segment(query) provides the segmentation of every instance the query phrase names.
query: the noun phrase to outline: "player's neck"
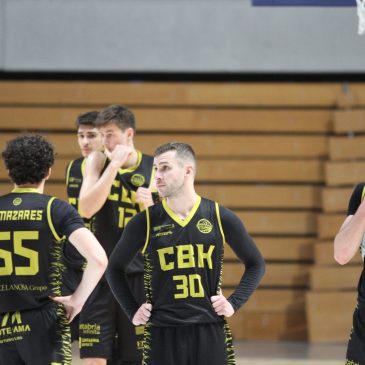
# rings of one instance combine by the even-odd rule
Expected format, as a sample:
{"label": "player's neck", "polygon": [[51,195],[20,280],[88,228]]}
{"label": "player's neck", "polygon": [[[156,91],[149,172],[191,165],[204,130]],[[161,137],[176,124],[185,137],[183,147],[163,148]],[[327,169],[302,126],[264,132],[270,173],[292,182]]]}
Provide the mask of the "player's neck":
{"label": "player's neck", "polygon": [[166,203],[167,201],[167,204],[170,208],[179,218],[184,219],[188,217],[195,204],[198,197],[194,190],[188,194],[184,194],[179,196],[172,197],[168,197]]}
{"label": "player's neck", "polygon": [[15,188],[20,189],[34,189],[38,191],[39,193],[43,193],[44,191],[44,186],[45,182],[44,180],[39,184],[29,184],[31,183],[24,184],[18,184],[20,185],[14,184]]}

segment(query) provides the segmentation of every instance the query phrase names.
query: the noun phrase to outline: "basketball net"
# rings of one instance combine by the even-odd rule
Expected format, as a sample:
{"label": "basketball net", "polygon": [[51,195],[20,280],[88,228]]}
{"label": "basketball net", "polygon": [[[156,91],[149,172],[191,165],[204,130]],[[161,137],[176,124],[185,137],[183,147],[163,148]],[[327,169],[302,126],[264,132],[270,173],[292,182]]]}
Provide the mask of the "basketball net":
{"label": "basketball net", "polygon": [[357,6],[357,12],[359,20],[358,27],[358,34],[360,35],[365,33],[365,0],[356,0]]}

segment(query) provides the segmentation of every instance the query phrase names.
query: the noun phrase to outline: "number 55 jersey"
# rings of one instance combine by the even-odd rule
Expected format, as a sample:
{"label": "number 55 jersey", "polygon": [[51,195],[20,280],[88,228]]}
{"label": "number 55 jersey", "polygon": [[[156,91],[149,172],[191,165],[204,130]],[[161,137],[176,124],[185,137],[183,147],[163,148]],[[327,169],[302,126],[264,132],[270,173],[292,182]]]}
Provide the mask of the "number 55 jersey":
{"label": "number 55 jersey", "polygon": [[49,296],[61,296],[61,277],[63,269],[61,250],[64,239],[77,229],[84,227],[83,221],[77,213],[75,209],[65,202],[50,196],[40,193],[35,189],[22,189],[18,188],[0,198],[0,313],[39,308],[50,301]]}

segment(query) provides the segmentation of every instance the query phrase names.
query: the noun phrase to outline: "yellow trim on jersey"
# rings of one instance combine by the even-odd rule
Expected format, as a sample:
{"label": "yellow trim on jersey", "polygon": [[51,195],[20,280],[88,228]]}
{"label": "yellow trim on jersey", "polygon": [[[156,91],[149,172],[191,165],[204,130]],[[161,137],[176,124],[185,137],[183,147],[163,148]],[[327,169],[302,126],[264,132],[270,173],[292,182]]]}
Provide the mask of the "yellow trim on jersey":
{"label": "yellow trim on jersey", "polygon": [[39,193],[40,195],[40,191],[38,189],[34,188],[15,188],[10,192],[15,193]]}
{"label": "yellow trim on jersey", "polygon": [[141,152],[137,150],[137,163],[133,166],[129,167],[125,169],[121,168],[119,169],[119,173],[122,174],[131,172],[137,169],[141,163],[142,159],[142,152]]}
{"label": "yellow trim on jersey", "polygon": [[365,194],[365,187],[364,185],[361,197],[361,202],[364,198]]}
{"label": "yellow trim on jersey", "polygon": [[145,209],[146,215],[146,227],[147,231],[146,234],[146,238],[144,246],[142,250],[142,254],[144,254],[147,247],[149,241],[150,231],[150,221],[149,208],[147,208]]}
{"label": "yellow trim on jersey", "polygon": [[66,174],[66,186],[68,186],[69,182],[69,176],[71,167],[73,164],[75,160],[72,160],[67,167]]}
{"label": "yellow trim on jersey", "polygon": [[181,226],[184,227],[188,224],[196,212],[201,202],[201,197],[198,195],[195,203],[188,216],[184,219],[182,219],[178,216],[175,213],[167,204],[166,199],[163,199],[162,204],[165,210],[170,217],[177,223]]}
{"label": "yellow trim on jersey", "polygon": [[84,174],[86,163],[86,158],[84,158],[81,164],[81,173],[83,177],[84,175]]}
{"label": "yellow trim on jersey", "polygon": [[221,233],[222,234],[223,242],[223,243],[227,242],[225,240],[225,236],[223,230],[220,216],[219,207],[218,203],[216,201],[215,203],[217,218],[218,222]]}
{"label": "yellow trim on jersey", "polygon": [[54,227],[51,216],[51,205],[55,197],[52,197],[49,201],[47,205],[47,220],[50,228],[53,234],[53,235],[57,241],[61,241],[62,239],[57,233]]}

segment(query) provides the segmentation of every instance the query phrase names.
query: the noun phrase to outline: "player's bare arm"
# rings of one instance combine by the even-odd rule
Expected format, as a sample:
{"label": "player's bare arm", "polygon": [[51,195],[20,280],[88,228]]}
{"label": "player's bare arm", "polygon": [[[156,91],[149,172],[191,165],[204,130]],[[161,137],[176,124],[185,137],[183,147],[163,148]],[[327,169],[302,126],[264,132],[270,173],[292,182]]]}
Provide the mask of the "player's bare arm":
{"label": "player's bare arm", "polygon": [[349,262],[358,251],[360,244],[365,232],[365,202],[363,201],[354,215],[350,215],[346,218],[341,227],[339,231],[335,237],[334,244],[334,255],[335,259],[339,264],[343,265]]}
{"label": "player's bare arm", "polygon": [[91,232],[85,228],[79,228],[70,235],[69,240],[86,260],[87,262],[81,282],[73,294],[69,296],[53,297],[53,300],[63,304],[66,310],[68,320],[72,321],[75,316],[80,312],[87,299],[97,284],[106,269],[108,261],[104,250]]}

